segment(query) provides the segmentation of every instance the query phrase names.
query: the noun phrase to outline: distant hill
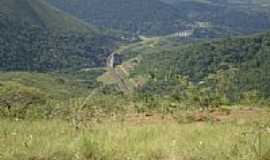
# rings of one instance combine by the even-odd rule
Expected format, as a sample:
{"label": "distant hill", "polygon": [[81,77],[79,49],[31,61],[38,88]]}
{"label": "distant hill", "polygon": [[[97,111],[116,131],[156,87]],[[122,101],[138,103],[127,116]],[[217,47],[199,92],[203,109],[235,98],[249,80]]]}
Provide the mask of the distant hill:
{"label": "distant hill", "polygon": [[73,17],[66,15],[61,11],[40,0],[0,0],[0,70],[46,71],[67,70],[94,67],[105,65],[105,59],[112,49],[120,39],[116,36],[110,35],[103,33],[94,27],[84,23]]}
{"label": "distant hill", "polygon": [[[270,9],[270,7],[263,7],[263,1],[231,0],[206,0],[202,1],[198,0],[174,0],[171,4],[182,12],[182,14],[186,15],[190,21],[209,22],[209,24],[226,28],[229,30],[243,34],[259,32],[265,30],[267,30],[270,26],[270,11],[266,12],[267,8]],[[265,1],[264,4],[268,4]]]}
{"label": "distant hill", "polygon": [[77,1],[69,0],[47,0],[52,4],[57,7],[75,16],[80,18],[85,21],[96,25],[100,27],[110,28],[127,31],[140,34],[152,34],[159,35],[171,33],[175,32],[179,27],[177,26],[185,26],[185,22],[178,10],[170,5],[156,0],[75,0]]}
{"label": "distant hill", "polygon": [[203,28],[200,32],[195,34],[202,35],[203,33],[205,37],[221,33],[223,36],[245,34],[263,31],[270,27],[270,12],[268,12],[269,8],[265,6],[266,2],[260,1],[254,1],[258,3],[253,3],[243,0],[228,0],[226,1],[218,0],[140,0],[77,0],[46,0],[55,6],[85,21],[96,25],[100,27],[110,28],[127,31],[144,35],[161,35],[170,34],[188,29],[196,29],[201,27]]}

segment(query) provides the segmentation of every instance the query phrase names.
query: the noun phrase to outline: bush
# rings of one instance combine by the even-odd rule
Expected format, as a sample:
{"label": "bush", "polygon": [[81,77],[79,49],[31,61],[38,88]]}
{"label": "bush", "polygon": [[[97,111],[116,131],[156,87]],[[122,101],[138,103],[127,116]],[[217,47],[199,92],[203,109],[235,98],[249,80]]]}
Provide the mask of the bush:
{"label": "bush", "polygon": [[45,104],[46,104],[46,94],[35,88],[25,86],[15,82],[6,82],[8,83],[3,83],[1,87],[0,88],[0,112],[2,116],[7,117],[21,118],[25,118],[28,116],[34,116],[33,113],[37,109],[41,106]]}

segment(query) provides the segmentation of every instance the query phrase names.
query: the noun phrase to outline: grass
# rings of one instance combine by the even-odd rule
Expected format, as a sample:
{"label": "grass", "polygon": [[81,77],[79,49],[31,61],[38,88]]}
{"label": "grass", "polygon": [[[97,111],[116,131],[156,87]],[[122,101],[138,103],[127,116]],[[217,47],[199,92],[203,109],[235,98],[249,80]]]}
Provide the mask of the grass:
{"label": "grass", "polygon": [[13,121],[4,119],[0,121],[0,159],[7,160],[107,160],[205,160],[269,160],[270,154],[269,112],[263,114],[259,114],[253,117],[234,119],[221,122],[208,122],[178,123],[172,120],[160,119],[154,122],[152,121],[136,122],[128,120],[117,120],[108,118],[99,123],[93,123],[87,122],[76,129],[71,122],[60,120]]}

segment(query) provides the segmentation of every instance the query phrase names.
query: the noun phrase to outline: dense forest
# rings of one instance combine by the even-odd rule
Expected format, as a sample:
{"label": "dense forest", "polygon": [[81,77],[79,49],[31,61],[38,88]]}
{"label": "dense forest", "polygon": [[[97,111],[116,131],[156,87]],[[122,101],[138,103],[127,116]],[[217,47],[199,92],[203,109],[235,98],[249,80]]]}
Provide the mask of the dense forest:
{"label": "dense forest", "polygon": [[[39,1],[26,1],[24,2],[11,0],[2,2],[0,14],[0,57],[1,61],[0,65],[0,69],[7,71],[13,70],[30,71],[49,71],[77,69],[104,66],[107,57],[120,39],[120,36],[116,36],[111,34],[102,33],[72,17],[67,16],[48,6],[44,3]],[[47,17],[46,13],[51,14],[51,16]],[[32,11],[37,8],[40,11]]]}
{"label": "dense forest", "polygon": [[[107,0],[81,0],[77,1],[61,0],[47,0],[52,4],[61,9],[73,15],[82,19],[87,22],[94,24],[100,27],[110,28],[115,29],[127,31],[134,33],[141,34],[167,34],[175,32],[178,28],[179,25],[185,27],[185,22],[180,15],[177,9],[171,6],[155,0],[113,0],[115,1]],[[80,7],[80,10],[76,9]],[[176,21],[179,20],[179,22]]]}
{"label": "dense forest", "polygon": [[1,27],[0,32],[1,32],[0,43],[1,41],[0,50],[1,63],[0,66],[1,70],[13,70],[34,71],[32,70],[41,71],[51,71],[67,69],[76,69],[93,67],[104,66],[106,57],[110,54],[111,50],[110,47],[113,47],[115,38],[105,36],[95,36],[79,33],[56,33],[45,31],[44,29],[34,26],[32,26],[26,23],[18,25],[18,22],[13,22],[5,17],[6,21],[2,18],[0,22]]}
{"label": "dense forest", "polygon": [[[265,30],[270,27],[270,14],[267,10],[267,7],[262,8],[260,3],[256,1],[256,3],[243,2],[239,3],[232,1],[201,1],[193,0],[189,1],[183,0],[177,0],[173,1],[167,0],[139,0],[135,1],[129,0],[116,0],[112,1],[106,0],[79,0],[75,1],[63,0],[47,0],[53,5],[85,21],[96,25],[100,27],[110,28],[127,31],[134,33],[145,35],[160,35],[169,34],[188,29],[195,29],[199,27],[206,27],[213,32],[223,32],[223,37],[229,34],[234,35],[252,33]],[[202,26],[203,25],[197,25],[203,23],[207,24]]]}
{"label": "dense forest", "polygon": [[141,75],[147,79],[147,82],[141,91],[153,94],[170,95],[175,94],[179,96],[179,88],[181,91],[181,85],[182,80],[189,82],[194,87],[198,87],[197,92],[201,86],[205,89],[209,89],[209,93],[213,93],[218,90],[218,92],[227,98],[227,102],[238,102],[244,95],[242,94],[255,94],[259,97],[270,98],[269,92],[270,86],[269,87],[270,74],[269,70],[270,52],[270,33],[266,33],[247,37],[229,38],[222,40],[217,40],[185,45],[169,49],[156,49],[140,51],[136,54],[136,51],[130,51],[130,55],[142,56],[143,58],[140,63],[131,74],[131,77],[137,77]]}

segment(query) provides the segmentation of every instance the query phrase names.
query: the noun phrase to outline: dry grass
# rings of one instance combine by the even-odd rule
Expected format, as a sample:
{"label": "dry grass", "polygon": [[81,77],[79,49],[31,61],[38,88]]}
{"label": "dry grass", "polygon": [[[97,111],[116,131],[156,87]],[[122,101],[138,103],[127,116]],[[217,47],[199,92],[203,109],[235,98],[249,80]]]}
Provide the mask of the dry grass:
{"label": "dry grass", "polygon": [[59,120],[20,121],[0,120],[0,159],[3,160],[129,160],[228,160],[269,160],[270,154],[270,116],[269,112],[260,112],[250,118],[245,115],[238,119],[234,119],[218,122],[196,122],[185,124],[166,119],[154,120],[153,123],[147,123],[147,119],[138,123],[127,120],[117,120],[107,119],[100,123],[83,123],[79,128],[75,128],[71,123]]}

